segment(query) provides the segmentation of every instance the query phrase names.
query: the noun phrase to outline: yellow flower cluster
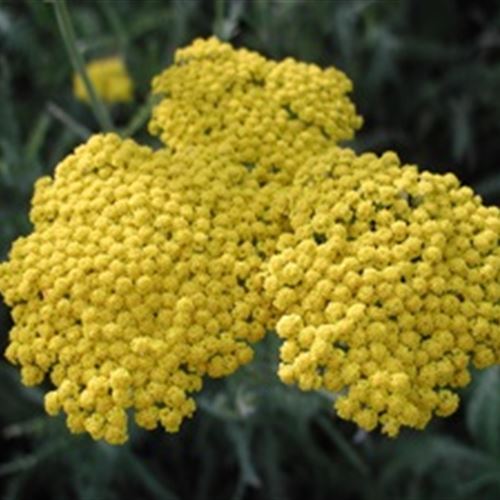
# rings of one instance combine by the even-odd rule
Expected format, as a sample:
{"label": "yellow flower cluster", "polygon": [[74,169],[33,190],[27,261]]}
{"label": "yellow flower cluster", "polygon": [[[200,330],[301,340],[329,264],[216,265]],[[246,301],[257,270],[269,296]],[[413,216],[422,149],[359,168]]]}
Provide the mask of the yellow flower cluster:
{"label": "yellow flower cluster", "polygon": [[497,207],[486,208],[468,187],[461,187],[452,173],[443,176],[419,171],[413,166],[401,166],[397,155],[389,151],[379,158],[373,154],[356,155],[349,149],[332,148],[311,159],[297,172],[291,194],[292,200],[290,216],[292,232],[281,237],[278,254],[269,260],[265,289],[281,316],[277,326],[278,335],[283,339],[279,376],[285,383],[296,383],[303,390],[323,389],[340,393],[335,405],[339,415],[370,431],[380,424],[384,433],[394,437],[402,425],[422,429],[433,415],[448,416],[458,407],[458,397],[451,389],[466,385],[470,381],[469,364],[484,368],[500,362],[500,211]]}
{"label": "yellow flower cluster", "polygon": [[[195,409],[193,394],[201,389],[204,376],[226,377],[252,358],[251,345],[274,327],[283,340],[279,378],[304,390],[324,389],[339,393],[335,406],[339,415],[370,431],[379,425],[392,437],[404,426],[422,429],[433,415],[446,416],[456,409],[459,397],[452,390],[468,384],[470,363],[481,369],[500,362],[500,209],[487,207],[451,174],[440,176],[401,165],[395,153],[358,155],[335,144],[352,136],[362,123],[348,97],[352,84],[342,72],[288,59],[277,62],[211,38],[177,51],[174,65],[153,80],[153,92],[163,97],[152,113],[149,128],[165,145],[156,151],[112,134],[94,136],[58,165],[53,179],[45,177],[37,181],[30,217],[35,227],[32,234],[14,242],[9,261],[0,265],[0,289],[15,321],[5,356],[20,367],[24,384],[34,385],[49,376],[55,388],[45,396],[47,413],[66,412],[68,428],[116,444],[126,441],[129,410],[139,425],[150,430],[159,425],[173,433]],[[88,71],[99,94],[108,102],[131,99],[132,85],[121,60],[112,59],[91,64]],[[75,94],[87,98],[80,81],[75,80]]]}
{"label": "yellow flower cluster", "polygon": [[163,95],[163,99],[153,110],[149,130],[171,148],[176,149],[195,144],[225,144],[236,160],[245,165],[262,182],[271,178],[288,184],[297,168],[311,155],[341,140],[352,138],[354,131],[360,127],[361,121],[347,95],[351,90],[352,84],[345,74],[334,68],[323,70],[316,65],[302,63],[289,58],[279,62],[268,60],[256,53],[244,49],[236,50],[228,44],[212,38],[206,40],[197,40],[187,48],[177,51],[174,65],[153,80],[153,93]]}
{"label": "yellow flower cluster", "polygon": [[127,409],[134,409],[136,423],[150,430],[160,423],[167,431],[177,431],[183,418],[190,416],[196,406],[189,394],[201,388],[203,374],[218,378],[229,374],[253,358],[249,342],[260,340],[269,321],[268,308],[263,307],[261,296],[251,291],[269,238],[275,240],[281,228],[259,221],[261,211],[269,212],[267,201],[255,195],[259,187],[244,167],[225,160],[221,148],[191,148],[173,153],[162,148],[156,152],[112,134],[94,136],[57,167],[54,181],[46,176],[37,182],[31,215],[36,230],[28,237],[16,240],[7,263],[0,265],[0,287],[15,321],[6,355],[10,361],[21,365],[24,384],[39,384],[48,372],[56,389],[46,395],[46,410],[51,414],[64,410],[69,428],[76,433],[86,431],[96,438],[119,444],[127,439]]}
{"label": "yellow flower cluster", "polygon": [[[105,103],[128,102],[133,99],[133,83],[128,73],[125,65],[123,61],[120,57],[108,57],[110,58],[96,59],[89,63],[86,68],[89,77],[97,93]],[[90,99],[83,81],[79,75],[75,74],[73,81],[73,91],[75,96],[80,100],[88,102]]]}

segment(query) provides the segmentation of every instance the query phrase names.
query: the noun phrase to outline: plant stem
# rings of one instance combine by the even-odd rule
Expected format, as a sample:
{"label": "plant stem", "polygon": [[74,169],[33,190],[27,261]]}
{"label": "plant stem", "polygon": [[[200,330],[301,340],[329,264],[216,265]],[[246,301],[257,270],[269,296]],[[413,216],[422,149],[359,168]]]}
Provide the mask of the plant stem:
{"label": "plant stem", "polygon": [[153,107],[158,104],[161,99],[160,95],[150,95],[147,100],[137,111],[128,124],[125,128],[121,129],[120,134],[123,137],[129,137],[133,135],[142,128],[149,118]]}
{"label": "plant stem", "polygon": [[104,15],[107,19],[111,26],[115,34],[117,39],[120,46],[120,50],[124,52],[126,48],[128,43],[126,30],[124,28],[111,3],[107,1],[101,1],[99,5]]}
{"label": "plant stem", "polygon": [[48,113],[58,120],[63,124],[76,135],[83,140],[87,140],[91,134],[91,131],[85,127],[85,126],[78,122],[65,111],[54,103],[49,101],[47,108]]}
{"label": "plant stem", "polygon": [[213,25],[213,31],[216,36],[221,40],[225,40],[224,18],[224,14],[225,0],[214,0],[215,4],[215,17]]}
{"label": "plant stem", "polygon": [[79,75],[83,82],[90,99],[90,103],[96,118],[102,130],[105,131],[113,130],[113,125],[110,116],[106,107],[97,94],[86,70],[84,61],[82,56],[77,48],[76,38],[67,7],[66,0],[53,0],[58,23],[65,45],[75,72]]}

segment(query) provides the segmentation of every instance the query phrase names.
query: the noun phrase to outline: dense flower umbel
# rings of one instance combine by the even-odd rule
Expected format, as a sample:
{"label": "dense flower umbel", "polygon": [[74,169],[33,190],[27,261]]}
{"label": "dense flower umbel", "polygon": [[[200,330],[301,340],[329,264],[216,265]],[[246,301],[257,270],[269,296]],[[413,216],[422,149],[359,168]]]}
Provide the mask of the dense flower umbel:
{"label": "dense flower umbel", "polygon": [[[89,77],[97,93],[103,101],[110,103],[131,101],[133,97],[133,83],[128,73],[125,65],[123,61],[120,57],[109,57],[111,58],[99,59],[90,62],[86,67]],[[74,95],[79,99],[88,103],[90,99],[80,75],[74,74],[73,87]]]}
{"label": "dense flower umbel", "polygon": [[323,70],[315,65],[302,63],[289,59],[279,62],[268,60],[256,53],[244,49],[236,50],[230,45],[213,38],[206,40],[197,40],[190,46],[176,52],[174,65],[153,80],[153,92],[165,96],[154,109],[149,127],[151,134],[159,136],[164,143],[175,149],[194,144],[225,144],[237,160],[247,166],[261,182],[271,178],[288,183],[296,170],[312,153],[318,153],[327,145],[352,137],[355,130],[361,125],[361,121],[347,95],[352,87],[350,80],[339,70],[332,68]]}
{"label": "dense flower umbel", "polygon": [[[470,362],[480,369],[500,362],[500,210],[487,207],[452,175],[434,175],[400,163],[395,153],[360,155],[334,144],[351,137],[361,122],[347,96],[352,84],[341,72],[287,59],[279,63],[213,39],[199,40],[176,53],[175,64],[153,81],[153,92],[164,96],[154,109],[149,130],[166,144],[156,151],[112,134],[94,136],[59,165],[53,179],[44,176],[36,185],[30,216],[35,228],[32,234],[14,242],[9,261],[0,265],[0,291],[11,308],[14,322],[6,357],[20,366],[24,384],[39,384],[48,374],[55,388],[46,395],[46,410],[51,414],[65,411],[69,428],[115,444],[127,440],[127,410],[132,410],[137,423],[148,430],[160,425],[172,432],[196,409],[192,394],[201,389],[203,376],[227,376],[252,359],[251,343],[260,340],[266,330],[275,328],[282,339],[280,378],[305,390],[326,389],[340,394],[335,403],[339,415],[370,431],[380,424],[384,432],[394,437],[403,425],[422,429],[434,413],[443,417],[455,411],[459,400],[453,389],[468,384]],[[133,88],[120,59],[90,64],[88,72],[103,100],[130,100]],[[81,83],[75,82],[75,92],[84,98]]]}
{"label": "dense flower umbel", "polygon": [[187,148],[174,154],[166,150],[153,151],[111,134],[95,136],[56,168],[55,179],[43,178],[37,182],[31,217],[36,229],[31,235],[15,242],[8,262],[0,265],[0,289],[11,309],[15,323],[6,355],[10,361],[21,365],[24,384],[39,384],[48,372],[56,389],[46,395],[46,410],[52,414],[62,410],[68,415],[67,424],[73,432],[87,431],[95,438],[118,444],[127,438],[126,410],[133,407],[138,425],[151,429],[159,422],[169,431],[177,431],[183,418],[192,414],[195,406],[189,394],[201,388],[203,374],[215,377],[226,376],[253,357],[248,343],[261,339],[270,318],[261,297],[251,290],[269,240],[275,241],[282,228],[260,217],[271,212],[258,194],[259,186],[243,166],[225,162],[221,148]]}
{"label": "dense flower umbel", "polygon": [[470,378],[468,369],[470,361],[479,369],[500,362],[500,248],[500,211],[497,207],[486,208],[468,187],[460,187],[454,175],[436,175],[419,171],[413,166],[400,166],[397,156],[390,151],[379,158],[372,154],[357,156],[350,150],[334,148],[307,162],[297,174],[292,192],[293,203],[290,216],[293,233],[281,237],[282,252],[270,259],[265,287],[282,316],[276,330],[283,340],[279,376],[285,383],[297,383],[304,391],[322,388],[343,394],[334,403],[339,415],[370,431],[380,423],[384,432],[394,437],[402,426],[423,428],[434,413],[440,416],[450,415],[458,406],[458,396],[450,389],[466,385]]}

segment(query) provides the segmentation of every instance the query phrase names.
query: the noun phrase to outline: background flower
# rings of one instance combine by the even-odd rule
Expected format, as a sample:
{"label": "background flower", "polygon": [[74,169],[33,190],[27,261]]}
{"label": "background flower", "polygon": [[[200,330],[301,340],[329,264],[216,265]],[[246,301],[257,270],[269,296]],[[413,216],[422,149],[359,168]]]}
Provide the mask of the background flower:
{"label": "background flower", "polygon": [[[99,96],[107,103],[130,102],[133,98],[133,83],[127,70],[123,60],[119,57],[110,57],[93,60],[87,64],[86,69],[91,81]],[[89,101],[89,96],[85,88],[84,83],[79,75],[75,74],[73,80],[73,91],[76,97],[81,100],[87,102]]]}

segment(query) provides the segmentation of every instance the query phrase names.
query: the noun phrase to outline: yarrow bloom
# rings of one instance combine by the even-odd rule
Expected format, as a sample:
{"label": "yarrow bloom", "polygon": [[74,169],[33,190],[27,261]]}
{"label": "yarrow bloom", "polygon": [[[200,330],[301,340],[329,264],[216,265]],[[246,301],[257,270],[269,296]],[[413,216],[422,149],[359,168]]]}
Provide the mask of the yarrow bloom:
{"label": "yarrow bloom", "polygon": [[[108,58],[96,59],[87,64],[86,70],[91,81],[97,93],[105,103],[109,103],[130,102],[133,98],[134,86],[126,67],[122,58],[118,57],[110,57]],[[79,75],[75,74],[73,80],[73,91],[76,98],[88,103],[90,99],[83,81]]]}
{"label": "yarrow bloom", "polygon": [[167,431],[177,431],[182,420],[192,414],[195,406],[190,394],[201,389],[203,375],[218,377],[228,375],[253,358],[249,344],[262,338],[270,319],[261,297],[250,290],[262,262],[259,248],[266,248],[266,238],[277,238],[280,229],[259,222],[260,210],[266,207],[257,194],[259,186],[242,165],[232,165],[218,148],[193,148],[173,153],[164,149],[156,152],[110,134],[95,136],[57,166],[54,180],[44,177],[37,182],[31,214],[35,232],[15,242],[8,262],[0,265],[0,286],[15,321],[6,355],[11,362],[20,364],[24,384],[39,384],[48,373],[56,388],[45,396],[46,410],[53,415],[62,409],[68,416],[68,425],[73,432],[87,431],[95,438],[118,444],[126,440],[126,409],[134,409],[136,423],[150,430],[160,423]]}
{"label": "yarrow bloom", "polygon": [[[500,209],[485,207],[469,188],[461,187],[454,175],[435,175],[402,165],[395,153],[359,155],[336,144],[352,137],[362,122],[348,96],[352,83],[339,71],[287,59],[279,62],[211,38],[177,51],[174,65],[153,80],[153,92],[162,97],[152,112],[149,130],[164,143],[157,151],[111,134],[97,134],[57,165],[53,179],[45,176],[36,183],[30,216],[35,230],[14,242],[8,261],[0,265],[0,291],[11,308],[14,323],[5,357],[21,367],[22,382],[32,386],[49,377],[54,387],[44,398],[48,414],[66,413],[68,428],[117,445],[127,440],[129,414],[144,429],[160,426],[172,433],[195,411],[194,394],[202,389],[203,377],[225,377],[253,359],[252,344],[274,329],[282,340],[279,376],[283,382],[296,384],[303,390],[328,390],[338,395],[335,405],[338,414],[369,431],[380,425],[385,433],[394,437],[402,426],[423,428],[434,414],[445,417],[457,409],[458,397],[453,390],[470,382],[469,364],[484,368],[500,362],[500,248]],[[103,100],[130,100],[133,88],[121,59],[112,59],[89,65],[88,72]],[[75,92],[86,99],[81,82],[75,81]]]}
{"label": "yarrow bloom", "polygon": [[230,44],[211,38],[207,40],[197,40],[187,48],[177,51],[174,64],[153,80],[153,92],[164,97],[153,111],[149,130],[171,148],[176,149],[195,144],[225,144],[237,161],[247,166],[260,181],[276,180],[288,185],[298,167],[312,154],[320,152],[325,146],[351,138],[362,122],[348,96],[353,87],[346,75],[334,68],[324,70],[313,64],[305,64],[290,58],[280,62],[269,60],[254,52],[243,49],[236,50]]}
{"label": "yarrow bloom", "polygon": [[380,157],[370,154],[357,155],[349,149],[332,148],[317,157],[312,157],[297,173],[291,193],[290,221],[293,232],[282,236],[278,253],[268,261],[265,289],[281,316],[277,325],[277,333],[283,340],[279,376],[285,383],[295,383],[304,390],[323,389],[339,393],[335,406],[339,415],[370,431],[380,424],[384,433],[394,437],[402,425],[422,429],[434,414],[448,416],[457,409],[458,397],[453,390],[470,382],[469,364],[484,368],[500,362],[500,246],[500,210],[495,207],[486,208],[468,187],[461,187],[453,174],[439,175],[418,171],[414,166],[401,166],[397,156],[391,151]]}

